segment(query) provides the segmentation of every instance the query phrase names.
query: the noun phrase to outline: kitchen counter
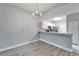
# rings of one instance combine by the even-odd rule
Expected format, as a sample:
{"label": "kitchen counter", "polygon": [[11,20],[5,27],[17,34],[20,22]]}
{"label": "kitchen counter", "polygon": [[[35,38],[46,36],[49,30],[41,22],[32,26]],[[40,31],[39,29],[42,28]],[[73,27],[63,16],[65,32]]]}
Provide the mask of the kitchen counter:
{"label": "kitchen counter", "polygon": [[39,33],[49,34],[60,35],[71,36],[73,35],[70,33],[63,33],[55,32],[51,32],[39,31]]}
{"label": "kitchen counter", "polygon": [[56,46],[65,50],[70,51],[72,50],[72,34],[68,33],[64,33],[52,32],[39,31],[40,40],[44,41],[52,45]]}

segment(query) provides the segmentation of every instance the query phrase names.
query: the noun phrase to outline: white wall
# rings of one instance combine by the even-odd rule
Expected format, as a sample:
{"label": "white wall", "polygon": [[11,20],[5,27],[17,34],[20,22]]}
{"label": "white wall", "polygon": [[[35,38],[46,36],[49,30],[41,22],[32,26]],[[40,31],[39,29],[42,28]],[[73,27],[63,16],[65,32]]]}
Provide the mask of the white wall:
{"label": "white wall", "polygon": [[57,7],[53,8],[43,15],[40,19],[43,20],[47,20],[52,17],[55,17],[61,15],[66,15],[71,14],[77,12],[79,12],[79,3],[73,3],[75,4],[71,3],[70,4],[64,5]]}
{"label": "white wall", "polygon": [[[47,22],[46,20],[48,19],[40,21],[44,23],[41,25],[43,29],[47,29],[48,26],[58,26],[58,32],[62,33],[66,33],[67,32],[67,28],[66,24],[67,26],[66,20],[66,16],[60,16],[63,18],[57,21],[54,21],[52,16],[52,18],[50,18]],[[55,18],[55,17],[54,16],[54,18]],[[52,20],[53,20],[53,21],[52,22]]]}
{"label": "white wall", "polygon": [[41,24],[42,29],[48,29],[48,26],[55,26],[53,23],[45,21],[42,21],[42,26]]}
{"label": "white wall", "polygon": [[79,12],[77,13],[75,13],[67,16],[67,28],[68,32],[69,32],[73,33],[73,39],[72,43],[77,44],[79,48]]}
{"label": "white wall", "polygon": [[[72,14],[78,12],[79,12],[79,3],[73,3],[75,4],[71,3],[67,5],[65,5],[58,7],[53,8],[43,15],[40,19],[40,20],[44,21],[48,21],[49,20],[50,22],[51,18],[60,16],[61,15],[65,15],[66,16],[70,14]],[[64,26],[65,26],[65,25],[64,24]]]}
{"label": "white wall", "polygon": [[66,33],[67,31],[67,27],[66,20],[66,16],[63,16],[63,19],[62,19],[58,21],[53,22],[57,27],[58,25],[58,32],[62,33]]}
{"label": "white wall", "polygon": [[[79,23],[79,12],[76,13],[73,13],[73,14],[67,15],[67,27],[68,27],[68,23],[71,23],[71,22],[78,22]],[[78,26],[78,29],[79,29],[79,26]],[[78,30],[79,33],[79,30]],[[79,24],[78,24],[79,25]]]}
{"label": "white wall", "polygon": [[33,39],[33,38],[37,33],[37,21],[32,15],[25,11],[21,9],[15,7],[8,4],[0,4],[0,49],[9,47],[15,45],[27,42]]}
{"label": "white wall", "polygon": [[66,23],[64,21],[61,21],[53,23],[57,26],[58,26],[58,32],[62,33],[66,33]]}

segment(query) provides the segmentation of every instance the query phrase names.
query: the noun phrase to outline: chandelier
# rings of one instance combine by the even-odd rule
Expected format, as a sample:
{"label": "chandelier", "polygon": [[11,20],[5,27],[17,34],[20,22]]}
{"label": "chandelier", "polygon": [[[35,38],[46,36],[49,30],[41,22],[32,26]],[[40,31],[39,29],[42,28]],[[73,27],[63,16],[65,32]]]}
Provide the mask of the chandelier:
{"label": "chandelier", "polygon": [[39,12],[38,7],[38,3],[36,3],[35,8],[36,6],[36,11],[32,13],[33,16],[37,16],[38,17],[43,15],[41,14],[43,13]]}

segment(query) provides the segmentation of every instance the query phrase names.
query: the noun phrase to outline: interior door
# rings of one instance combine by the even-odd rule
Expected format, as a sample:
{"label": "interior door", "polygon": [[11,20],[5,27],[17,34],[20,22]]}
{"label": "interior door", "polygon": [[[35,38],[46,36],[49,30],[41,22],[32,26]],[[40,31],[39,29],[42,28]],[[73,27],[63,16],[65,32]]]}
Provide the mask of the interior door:
{"label": "interior door", "polygon": [[68,32],[73,34],[72,41],[73,44],[77,45],[78,43],[78,22],[76,21],[74,22],[69,22],[68,25]]}

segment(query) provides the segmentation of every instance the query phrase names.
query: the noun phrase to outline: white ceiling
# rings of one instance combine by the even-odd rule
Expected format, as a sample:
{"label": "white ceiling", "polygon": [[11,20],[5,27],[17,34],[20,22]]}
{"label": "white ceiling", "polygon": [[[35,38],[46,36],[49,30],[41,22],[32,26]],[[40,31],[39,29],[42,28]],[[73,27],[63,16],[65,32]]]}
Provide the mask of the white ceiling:
{"label": "white ceiling", "polygon": [[[38,10],[43,13],[48,11],[52,8],[54,8],[58,6],[65,5],[65,3],[38,3]],[[36,3],[13,3],[10,5],[13,5],[17,7],[21,8],[28,11],[29,12],[35,12],[36,10]]]}

